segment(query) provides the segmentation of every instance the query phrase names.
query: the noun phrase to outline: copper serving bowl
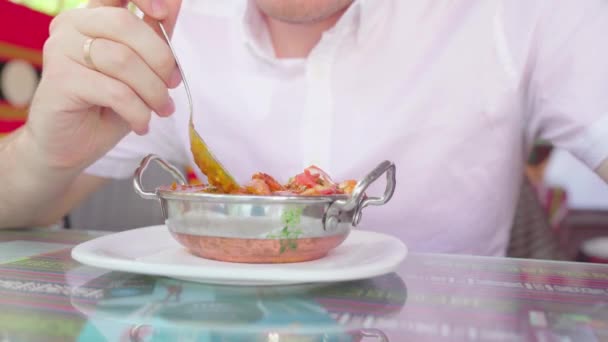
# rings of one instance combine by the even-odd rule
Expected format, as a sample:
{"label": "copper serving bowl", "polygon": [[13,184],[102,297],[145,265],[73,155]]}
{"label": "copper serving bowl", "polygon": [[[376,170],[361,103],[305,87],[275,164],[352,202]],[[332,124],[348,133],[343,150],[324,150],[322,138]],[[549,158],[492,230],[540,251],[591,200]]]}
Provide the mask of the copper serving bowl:
{"label": "copper serving bowl", "polygon": [[[143,199],[158,199],[167,226],[175,239],[194,254],[204,258],[230,262],[253,263],[284,263],[308,261],[324,257],[328,252],[342,243],[347,237],[351,229],[357,226],[361,219],[362,209],[369,205],[383,205],[391,199],[395,189],[395,165],[388,161],[384,161],[358,183],[351,195],[313,196],[290,196],[274,195],[270,196],[214,194],[184,190],[173,190],[169,187],[159,187],[153,192],[146,192],[142,186],[142,175],[152,161],[156,161],[176,179],[179,184],[186,185],[186,179],[176,167],[154,155],[148,155],[141,162],[134,175],[134,189]],[[387,184],[383,197],[366,197],[365,190],[386,172]]]}

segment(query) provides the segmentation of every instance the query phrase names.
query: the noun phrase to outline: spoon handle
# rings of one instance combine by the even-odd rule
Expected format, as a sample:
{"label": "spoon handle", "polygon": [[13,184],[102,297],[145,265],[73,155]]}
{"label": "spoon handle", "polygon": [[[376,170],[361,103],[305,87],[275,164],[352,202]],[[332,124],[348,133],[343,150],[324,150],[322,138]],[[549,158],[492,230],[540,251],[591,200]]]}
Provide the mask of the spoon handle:
{"label": "spoon handle", "polygon": [[240,188],[239,184],[235,180],[234,178],[210,151],[207,145],[195,129],[193,122],[193,104],[190,87],[178,57],[165,28],[163,24],[159,22],[160,29],[172,53],[175,60],[182,79],[187,96],[189,108],[189,131],[191,150],[194,161],[199,168],[207,177],[208,183],[220,189],[225,193],[229,193]]}

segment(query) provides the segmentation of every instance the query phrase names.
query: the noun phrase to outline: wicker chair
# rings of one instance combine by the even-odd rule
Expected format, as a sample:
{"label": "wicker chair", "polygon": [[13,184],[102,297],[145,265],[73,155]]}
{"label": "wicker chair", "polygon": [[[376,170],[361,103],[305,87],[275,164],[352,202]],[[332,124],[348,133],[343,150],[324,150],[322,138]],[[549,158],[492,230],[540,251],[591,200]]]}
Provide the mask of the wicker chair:
{"label": "wicker chair", "polygon": [[517,258],[549,259],[554,260],[563,260],[567,259],[564,249],[560,243],[559,238],[550,224],[546,212],[543,207],[532,184],[526,179],[522,185],[513,224],[507,252],[507,256]]}

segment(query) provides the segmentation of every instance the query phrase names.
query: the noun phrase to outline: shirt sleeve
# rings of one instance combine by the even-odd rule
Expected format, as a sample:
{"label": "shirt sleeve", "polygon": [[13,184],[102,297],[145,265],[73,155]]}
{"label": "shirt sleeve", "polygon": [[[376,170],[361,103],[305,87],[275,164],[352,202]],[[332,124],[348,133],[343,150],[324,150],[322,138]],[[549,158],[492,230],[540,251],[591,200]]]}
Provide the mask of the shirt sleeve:
{"label": "shirt sleeve", "polygon": [[549,141],[557,147],[567,150],[589,167],[595,170],[608,156],[608,1],[598,0],[571,1],[566,0],[545,1],[545,7],[540,14],[530,58],[531,67],[527,103],[529,107],[528,136]]}
{"label": "shirt sleeve", "polygon": [[122,179],[132,177],[141,160],[148,154],[155,154],[179,167],[185,167],[189,162],[185,147],[181,143],[180,135],[176,127],[174,116],[167,118],[161,118],[153,113],[150,125],[150,129],[148,134],[144,136],[139,136],[134,133],[130,133],[124,138],[111,150],[103,157],[86,169],[85,173],[105,178]]}

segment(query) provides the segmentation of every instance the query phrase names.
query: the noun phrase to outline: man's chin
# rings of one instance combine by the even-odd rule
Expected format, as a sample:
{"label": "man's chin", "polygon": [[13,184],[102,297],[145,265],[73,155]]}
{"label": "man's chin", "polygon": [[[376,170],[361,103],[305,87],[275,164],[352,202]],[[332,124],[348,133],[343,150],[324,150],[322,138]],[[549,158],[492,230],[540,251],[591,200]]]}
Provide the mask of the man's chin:
{"label": "man's chin", "polygon": [[318,23],[334,16],[346,10],[353,0],[256,0],[257,5],[261,12],[267,16],[279,21],[296,25],[308,25]]}

